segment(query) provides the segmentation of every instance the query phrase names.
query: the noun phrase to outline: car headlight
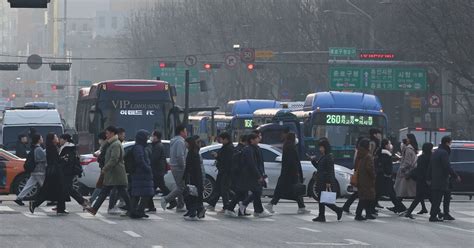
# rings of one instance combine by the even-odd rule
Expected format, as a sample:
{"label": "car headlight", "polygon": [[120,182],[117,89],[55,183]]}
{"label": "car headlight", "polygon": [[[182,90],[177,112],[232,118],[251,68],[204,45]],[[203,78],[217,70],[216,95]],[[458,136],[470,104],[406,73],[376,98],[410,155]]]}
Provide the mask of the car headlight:
{"label": "car headlight", "polygon": [[346,180],[350,180],[351,176],[351,174],[347,173],[337,173],[338,175]]}

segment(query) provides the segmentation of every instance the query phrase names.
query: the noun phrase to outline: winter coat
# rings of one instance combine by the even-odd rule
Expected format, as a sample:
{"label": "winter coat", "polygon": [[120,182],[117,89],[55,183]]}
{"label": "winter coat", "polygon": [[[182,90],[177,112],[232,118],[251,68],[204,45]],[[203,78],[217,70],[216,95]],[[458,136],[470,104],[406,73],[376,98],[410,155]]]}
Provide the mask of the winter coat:
{"label": "winter coat", "polygon": [[278,179],[274,194],[283,198],[288,198],[293,199],[293,197],[287,197],[292,196],[295,194],[292,191],[295,184],[299,183],[303,183],[303,180],[301,164],[298,154],[297,150],[296,145],[284,145],[283,149],[281,173]]}
{"label": "winter coat", "polygon": [[166,174],[166,157],[164,147],[162,143],[160,142],[153,142],[150,147],[151,151],[150,160],[153,175],[157,177]]}
{"label": "winter coat", "polygon": [[170,165],[173,170],[175,170],[184,171],[185,167],[186,147],[184,138],[180,136],[176,136],[170,140]]}
{"label": "winter coat", "polygon": [[232,143],[230,142],[221,147],[218,152],[217,155],[218,153],[216,160],[216,166],[218,170],[218,174],[225,175],[230,175],[232,167],[232,157],[234,152],[234,148]]}
{"label": "winter coat", "polygon": [[317,184],[316,187],[319,192],[324,191],[326,191],[326,184],[331,184],[332,190],[334,190],[335,179],[334,162],[332,155],[333,154],[328,154],[323,156],[317,161],[311,160],[313,161],[311,161],[313,165],[317,170],[316,179]]}
{"label": "winter coat", "polygon": [[375,177],[374,163],[373,158],[369,151],[363,148],[359,148],[358,151],[356,161],[356,172],[358,175],[358,195],[361,200],[375,200]]}
{"label": "winter coat", "polygon": [[196,186],[198,190],[198,195],[202,195],[203,191],[203,176],[201,164],[201,159],[199,153],[194,151],[190,151],[187,153],[186,160],[186,166],[184,172],[183,178],[185,183],[188,184]]}
{"label": "winter coat", "polygon": [[394,187],[397,197],[416,197],[416,183],[413,179],[409,178],[411,171],[416,167],[417,159],[417,155],[414,149],[410,144],[405,149],[402,157],[400,161],[400,167],[397,174]]}
{"label": "winter coat", "polygon": [[235,184],[236,190],[241,191],[246,191],[258,189],[262,186],[259,182],[259,179],[263,177],[258,167],[258,163],[256,149],[254,145],[248,145],[242,150],[240,166],[240,172]]}
{"label": "winter coat", "polygon": [[119,141],[117,135],[108,140],[109,146],[107,149],[105,156],[105,164],[102,170],[104,174],[104,186],[124,186],[128,185],[127,175],[125,169],[124,161],[123,159],[124,155],[124,151],[122,145]]}
{"label": "winter coat", "polygon": [[451,150],[448,146],[444,145],[440,145],[436,151],[434,151],[431,157],[430,169],[430,173],[427,175],[431,176],[427,179],[431,181],[431,190],[447,191],[449,190],[450,180],[449,182],[450,176],[457,177],[457,175],[451,167],[450,160],[449,158]]}
{"label": "winter coat", "polygon": [[136,133],[135,145],[133,149],[133,153],[135,168],[134,174],[131,174],[131,195],[140,197],[149,196],[154,196],[155,193],[154,186],[152,169],[150,165],[150,161],[149,156],[146,155],[147,138],[149,134],[146,130],[141,130]]}
{"label": "winter coat", "polygon": [[48,201],[70,201],[70,200],[65,181],[63,169],[59,163],[59,159],[60,159],[57,147],[47,147],[46,152],[46,159],[47,163],[45,180],[40,190],[38,197],[39,197]]}
{"label": "winter coat", "polygon": [[34,154],[35,168],[31,174],[32,175],[44,176],[46,173],[47,163],[47,159],[46,152],[41,146],[37,145],[33,145],[32,147],[31,145],[31,152],[34,152]]}
{"label": "winter coat", "polygon": [[64,184],[66,192],[64,193],[69,196],[71,191],[73,190],[73,183],[74,179],[77,175],[74,174],[74,167],[76,163],[79,163],[78,155],[77,154],[75,145],[71,143],[67,143],[61,147],[59,157],[59,166],[62,168],[64,176]]}
{"label": "winter coat", "polygon": [[16,145],[15,151],[15,155],[20,158],[26,158],[28,153],[27,152],[27,145],[19,141],[18,141]]}
{"label": "winter coat", "polygon": [[389,150],[383,149],[382,149],[378,157],[378,171],[376,168],[376,189],[378,194],[381,195],[389,195],[391,190],[393,189],[392,172],[393,169],[392,154]]}
{"label": "winter coat", "polygon": [[412,174],[416,177],[416,194],[419,195],[426,195],[430,193],[430,191],[429,187],[427,183],[427,176],[430,166],[431,154],[427,154],[423,153],[423,154],[419,156],[417,162],[417,166],[414,170]]}

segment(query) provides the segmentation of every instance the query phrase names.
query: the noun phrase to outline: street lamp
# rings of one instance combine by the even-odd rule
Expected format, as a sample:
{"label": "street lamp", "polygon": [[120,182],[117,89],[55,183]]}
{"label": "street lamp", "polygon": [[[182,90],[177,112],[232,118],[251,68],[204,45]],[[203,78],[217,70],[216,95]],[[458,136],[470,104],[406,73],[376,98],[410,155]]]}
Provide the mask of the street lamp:
{"label": "street lamp", "polygon": [[370,32],[370,45],[369,45],[371,49],[374,49],[375,43],[375,34],[374,23],[374,19],[366,12],[360,8],[356,5],[351,2],[350,0],[346,0],[346,2],[354,8],[364,16],[368,18],[370,21],[369,34]]}

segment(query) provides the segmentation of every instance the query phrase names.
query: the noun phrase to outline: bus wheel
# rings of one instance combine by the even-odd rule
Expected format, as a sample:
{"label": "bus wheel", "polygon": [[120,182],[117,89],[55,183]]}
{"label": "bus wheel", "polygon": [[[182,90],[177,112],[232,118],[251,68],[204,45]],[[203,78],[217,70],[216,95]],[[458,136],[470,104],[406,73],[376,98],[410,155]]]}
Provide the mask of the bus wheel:
{"label": "bus wheel", "polygon": [[204,180],[203,201],[208,202],[215,198],[215,191],[216,183],[214,179],[211,176],[207,175],[206,176]]}

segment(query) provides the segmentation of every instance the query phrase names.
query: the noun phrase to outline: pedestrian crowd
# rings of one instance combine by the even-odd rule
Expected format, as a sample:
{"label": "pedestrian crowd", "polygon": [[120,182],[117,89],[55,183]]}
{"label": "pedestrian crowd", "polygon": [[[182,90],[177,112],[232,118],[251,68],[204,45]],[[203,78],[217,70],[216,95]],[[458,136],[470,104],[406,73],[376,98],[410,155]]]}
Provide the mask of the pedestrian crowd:
{"label": "pedestrian crowd", "polygon": [[[73,186],[73,181],[84,173],[71,135],[48,133],[45,142],[40,134],[31,135],[31,151],[27,154],[27,137],[20,134],[17,154],[26,157],[25,170],[30,176],[15,202],[20,205],[29,200],[29,209],[31,213],[46,200],[57,206],[54,209],[58,215],[67,215],[66,204],[72,198],[87,212],[95,216],[105,200],[109,196],[108,214],[120,214],[135,219],[149,217],[147,213],[157,211],[153,200],[158,188],[162,194],[160,205],[163,210],[176,208],[176,213],[183,213],[185,220],[197,220],[205,218],[206,211],[216,211],[217,202],[222,199],[223,207],[220,212],[229,217],[249,216],[246,209],[252,203],[255,217],[261,218],[270,217],[275,213],[274,208],[282,198],[295,201],[298,207],[296,214],[308,214],[303,198],[306,193],[296,135],[290,132],[284,132],[281,172],[270,203],[263,206],[261,199],[263,190],[267,187],[268,178],[265,172],[263,155],[259,145],[262,138],[258,130],[240,137],[239,142],[235,147],[228,132],[219,133],[218,140],[222,147],[211,155],[216,159],[217,176],[213,196],[205,207],[203,199],[205,172],[200,152],[201,142],[198,136],[188,136],[186,126],[180,125],[175,128],[175,137],[170,140],[169,163],[161,139],[161,132],[155,131],[151,134],[145,130],[138,131],[135,136],[135,145],[126,153],[124,149],[125,130],[110,125],[98,136],[100,150],[95,153],[101,172],[91,197],[86,200]],[[449,213],[451,195],[450,190],[454,180],[462,180],[451,167],[449,161],[451,137],[444,137],[438,148],[433,152],[433,145],[428,143],[422,145],[422,154],[418,157],[418,144],[413,134],[408,134],[401,147],[400,164],[395,181],[392,180],[393,162],[396,157],[391,142],[383,138],[380,130],[370,129],[370,137],[360,137],[357,141],[354,158],[354,171],[351,180],[354,192],[341,208],[327,198],[331,195],[336,183],[333,158],[330,140],[322,137],[318,142],[319,151],[318,156],[308,156],[318,172],[314,174],[316,194],[319,199],[319,215],[312,221],[325,222],[325,207],[334,211],[340,221],[344,212],[348,214],[352,203],[359,198],[354,220],[376,219],[380,208],[378,201],[385,195],[394,204],[389,210],[402,216],[413,219],[412,213],[419,203],[423,209],[417,214],[426,214],[425,198],[431,202],[430,221],[455,220]],[[165,184],[164,176],[170,168],[176,186],[171,191]],[[404,198],[415,198],[408,208],[402,203]],[[38,184],[40,188],[36,194],[31,194]],[[439,208],[443,201],[443,213]]]}

